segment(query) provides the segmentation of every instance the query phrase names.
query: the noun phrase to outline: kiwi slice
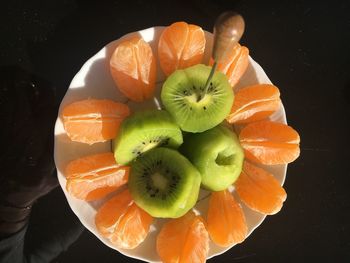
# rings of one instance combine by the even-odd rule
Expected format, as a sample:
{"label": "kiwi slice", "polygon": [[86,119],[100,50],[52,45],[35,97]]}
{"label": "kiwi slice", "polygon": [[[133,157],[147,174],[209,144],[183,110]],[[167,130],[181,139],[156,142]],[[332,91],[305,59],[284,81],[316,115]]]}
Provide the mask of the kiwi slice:
{"label": "kiwi slice", "polygon": [[149,110],[135,113],[123,121],[117,136],[113,143],[113,149],[115,158],[117,163],[125,165],[145,152],[158,146],[164,146],[174,148],[178,148],[178,146],[182,144],[183,140],[181,131],[178,125],[176,125],[167,111],[160,110]]}
{"label": "kiwi slice", "polygon": [[242,148],[240,145],[236,134],[226,127],[220,125],[202,133],[189,135],[186,139],[180,150],[197,168],[201,174],[202,178],[202,186],[213,191],[220,191],[226,189],[236,181],[241,172],[244,158],[244,153]]}
{"label": "kiwi slice", "polygon": [[180,217],[190,210],[195,204],[198,198],[201,180],[198,170],[183,156],[175,150],[162,147],[158,147],[147,152],[140,157],[134,160],[131,164],[131,170],[128,183],[129,189],[137,205],[154,217],[167,218],[175,218]]}
{"label": "kiwi slice", "polygon": [[220,72],[215,72],[207,90],[205,85],[211,70],[211,67],[200,64],[181,70],[177,70],[167,78],[163,85],[161,93],[161,99],[165,108],[172,116],[183,131],[194,132],[202,132],[216,126],[226,118],[230,112],[233,103],[234,97],[233,91],[226,76]]}

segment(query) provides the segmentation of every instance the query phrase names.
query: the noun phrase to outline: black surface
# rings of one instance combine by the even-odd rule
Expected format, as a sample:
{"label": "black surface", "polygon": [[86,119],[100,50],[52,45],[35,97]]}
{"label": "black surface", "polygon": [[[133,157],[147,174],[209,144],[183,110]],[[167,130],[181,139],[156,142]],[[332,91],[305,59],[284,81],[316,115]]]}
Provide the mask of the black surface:
{"label": "black surface", "polygon": [[[178,1],[170,3],[149,1],[62,1],[10,1],[0,6],[0,67],[16,65],[48,81],[56,89],[56,102],[60,101],[73,77],[85,61],[109,42],[130,32],[157,25],[165,25],[181,20],[200,25],[210,32],[216,16],[225,10],[233,9],[241,13],[246,20],[246,32],[241,42],[249,47],[251,56],[262,66],[274,84],[280,88],[289,124],[298,130],[301,137],[301,157],[289,167],[285,187],[288,197],[281,212],[274,216],[269,216],[259,228],[242,244],[235,247],[228,252],[208,262],[224,262],[305,262],[311,260],[342,262],[350,261],[350,220],[349,211],[350,207],[348,151],[349,143],[350,69],[350,5],[348,1],[284,1],[273,2],[263,1]],[[136,262],[106,247],[88,231],[84,231],[78,241],[56,259],[57,262]],[[30,225],[43,226],[56,215],[67,214],[68,218],[74,219],[61,190],[57,189],[35,203]],[[31,245],[38,241],[35,231],[29,232]]]}

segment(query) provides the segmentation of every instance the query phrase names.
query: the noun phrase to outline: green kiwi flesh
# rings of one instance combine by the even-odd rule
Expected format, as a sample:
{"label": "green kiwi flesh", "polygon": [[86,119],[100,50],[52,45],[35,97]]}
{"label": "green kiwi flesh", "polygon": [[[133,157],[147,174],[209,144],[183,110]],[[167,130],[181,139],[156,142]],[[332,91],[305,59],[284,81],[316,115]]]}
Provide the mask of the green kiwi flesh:
{"label": "green kiwi flesh", "polygon": [[244,152],[238,141],[236,134],[226,127],[220,125],[214,128],[198,134],[192,134],[187,137],[184,143],[180,148],[180,152],[186,156],[200,172],[202,177],[202,186],[207,189],[213,191],[220,191],[226,189],[235,182],[241,173],[244,157]]}
{"label": "green kiwi flesh", "polygon": [[181,131],[179,127],[167,112],[162,110],[147,110],[149,111],[138,112],[125,119],[122,123],[117,136],[113,143],[113,151],[117,163],[124,165],[129,163],[133,160],[149,150],[158,146],[163,146],[173,148],[177,148],[182,144],[183,140]]}
{"label": "green kiwi flesh", "polygon": [[207,90],[205,90],[205,85],[211,70],[211,67],[200,64],[182,70],[178,70],[171,74],[164,83],[161,92],[161,99],[165,108],[172,116],[183,131],[196,133],[205,131],[216,126],[226,118],[230,112],[233,103],[234,97],[233,91],[226,76],[220,72],[215,72]]}
{"label": "green kiwi flesh", "polygon": [[201,181],[201,177],[197,169],[190,163],[188,159],[181,155],[178,151],[167,148],[160,147],[151,150],[134,160],[131,164],[131,170],[128,183],[129,190],[137,205],[154,217],[163,218],[176,218],[180,217],[190,210],[197,202]]}

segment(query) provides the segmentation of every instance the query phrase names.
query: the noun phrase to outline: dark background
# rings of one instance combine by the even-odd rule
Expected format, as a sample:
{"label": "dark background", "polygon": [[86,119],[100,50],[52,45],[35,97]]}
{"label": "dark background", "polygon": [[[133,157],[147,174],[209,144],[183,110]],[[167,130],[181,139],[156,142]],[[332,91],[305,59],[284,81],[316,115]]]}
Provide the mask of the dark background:
{"label": "dark background", "polygon": [[[202,26],[206,30],[211,31],[216,17],[223,11],[231,9],[241,12],[246,22],[246,30],[241,42],[250,49],[250,54],[264,69],[275,85],[279,87],[289,123],[301,134],[301,157],[289,167],[285,187],[288,197],[281,212],[274,216],[269,216],[259,228],[242,244],[235,247],[228,252],[208,261],[213,262],[293,262],[303,262],[311,260],[342,262],[350,261],[350,217],[349,170],[348,162],[349,130],[350,82],[350,1],[188,1],[165,2],[131,0],[127,1],[22,1],[14,0],[0,6],[0,66],[16,65],[44,79],[55,88],[57,106],[62,98],[71,80],[86,60],[108,43],[130,32],[158,25],[166,25],[182,20]],[[57,262],[136,262],[106,247],[88,231],[84,231],[78,241],[56,259]],[[31,245],[35,245],[36,235],[53,217],[62,216],[68,220],[76,220],[67,203],[61,190],[57,188],[34,205],[29,231]]]}

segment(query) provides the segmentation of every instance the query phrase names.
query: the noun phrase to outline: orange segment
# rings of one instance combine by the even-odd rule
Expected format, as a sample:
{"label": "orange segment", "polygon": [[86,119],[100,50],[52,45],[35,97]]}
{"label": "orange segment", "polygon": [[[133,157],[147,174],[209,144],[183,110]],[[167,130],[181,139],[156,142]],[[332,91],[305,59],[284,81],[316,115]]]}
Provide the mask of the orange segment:
{"label": "orange segment", "polygon": [[108,238],[114,233],[115,226],[114,225],[126,213],[129,208],[133,203],[133,200],[128,190],[126,189],[109,200],[100,207],[96,214],[95,219],[95,223],[98,230],[102,235]]}
{"label": "orange segment", "polygon": [[185,44],[185,46],[180,57],[179,63],[179,67],[180,69],[189,67],[196,64],[200,63],[203,57],[205,48],[206,41],[204,32],[201,27],[192,24],[188,24],[188,35]]}
{"label": "orange segment", "polygon": [[200,216],[196,216],[193,211],[191,211],[179,218],[170,220],[164,224],[157,238],[157,251],[159,256],[164,263],[196,263],[205,262],[209,248],[209,237],[203,220]]}
{"label": "orange segment", "polygon": [[244,241],[247,235],[247,226],[244,214],[240,205],[236,201],[232,195],[228,190],[223,190],[225,191],[212,192],[209,202],[209,206],[207,216],[208,231],[211,238],[218,246],[226,247],[240,243]]}
{"label": "orange segment", "polygon": [[267,84],[258,84],[260,85],[255,85],[244,88],[235,93],[235,97],[233,106],[232,106],[230,115],[227,117],[227,121],[231,123],[238,123],[236,124],[258,121],[266,118],[276,111],[277,111],[280,106],[280,93],[277,87],[273,85]]}
{"label": "orange segment", "polygon": [[115,82],[120,91],[127,97],[132,100],[139,102],[143,101],[152,97],[155,89],[156,73],[156,60],[151,49],[150,45],[141,38],[137,37],[120,43],[115,50],[110,60],[110,71]]}
{"label": "orange segment", "polygon": [[298,133],[291,127],[287,125],[269,121],[262,121],[258,122],[252,123],[243,128],[239,136],[240,142],[245,151],[245,157],[250,160],[259,163],[269,165],[284,164],[292,162],[299,156],[300,152],[299,144],[300,140]]}
{"label": "orange segment", "polygon": [[206,41],[204,33],[201,27],[194,25],[188,24],[184,22],[176,22],[164,29],[160,37],[158,45],[158,55],[161,67],[163,71],[166,75],[169,75],[177,69],[181,69],[200,63],[203,57],[205,46]]}
{"label": "orange segment", "polygon": [[136,205],[133,200],[128,190],[126,189],[105,203],[97,212],[95,219],[95,223],[98,230],[104,237],[108,239],[119,248],[132,249],[136,247],[144,241],[149,231],[150,226],[153,220],[151,216]]}
{"label": "orange segment", "polygon": [[[238,43],[230,50],[228,50],[226,51],[226,55],[217,65],[217,69],[225,74],[228,72],[231,66],[235,59],[236,57],[237,59],[241,51],[242,46]],[[213,60],[211,57],[210,61],[210,65],[213,65]]]}
{"label": "orange segment", "polygon": [[122,185],[127,184],[129,172],[129,167],[118,165],[115,160],[113,153],[103,153],[84,157],[72,161],[67,165],[65,173],[67,180],[66,188],[69,194],[78,199],[89,201],[100,199],[119,188]]}
{"label": "orange segment", "polygon": [[230,67],[230,68],[226,74],[228,76],[231,86],[234,87],[239,81],[245,72],[248,67],[249,61],[249,51],[247,47],[243,46],[242,46],[240,51],[238,55],[233,61]]}
{"label": "orange segment", "polygon": [[[241,78],[245,72],[248,66],[249,62],[249,49],[244,46],[239,45],[241,44],[236,44],[234,48],[227,53],[227,57],[217,65],[217,70],[222,72],[223,73],[227,76],[232,87],[234,87],[238,82]],[[213,65],[213,59],[210,60],[210,65]]]}
{"label": "orange segment", "polygon": [[255,166],[248,162],[244,162],[243,171],[238,179],[235,183],[236,190],[241,200],[251,209],[264,214],[270,215],[275,214],[281,210],[283,203],[286,199],[287,195],[284,189],[280,185],[278,181],[274,177],[274,176],[263,169]]}
{"label": "orange segment", "polygon": [[240,136],[240,140],[243,142],[268,142],[272,141],[276,143],[280,143],[299,144],[300,140],[298,133],[294,129],[289,126],[285,124],[269,121],[262,121],[249,124],[241,131]]}
{"label": "orange segment", "polygon": [[99,142],[103,142],[107,140],[114,139],[118,131],[120,124],[124,118],[130,114],[130,111],[127,105],[109,100],[105,100],[87,99],[88,100],[77,101],[67,106],[63,109],[62,116],[63,124],[66,132],[72,141],[74,141],[91,144]]}

